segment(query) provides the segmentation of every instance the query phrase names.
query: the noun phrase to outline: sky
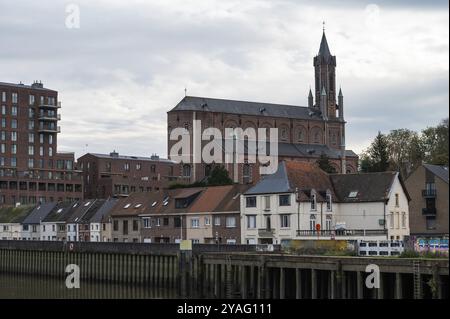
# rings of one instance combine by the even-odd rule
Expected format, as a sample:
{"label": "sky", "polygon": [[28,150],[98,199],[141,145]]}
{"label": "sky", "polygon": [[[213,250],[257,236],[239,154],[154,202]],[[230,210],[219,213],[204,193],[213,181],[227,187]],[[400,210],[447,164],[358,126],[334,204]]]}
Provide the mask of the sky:
{"label": "sky", "polygon": [[[74,151],[77,158],[87,152],[108,153],[115,150],[124,155],[149,156],[155,153],[163,157],[167,156],[167,114],[184,96],[186,87],[187,95],[306,106],[309,87],[314,85],[313,57],[318,53],[324,20],[330,51],[337,59],[337,85],[342,87],[345,109],[347,148],[359,153],[368,147],[379,130],[387,134],[391,129],[406,128],[419,131],[426,127],[435,125],[448,116],[449,92],[449,16],[447,0],[435,1],[363,1],[226,0],[108,0],[50,1],[0,0],[0,82],[31,84],[35,80],[43,81],[44,86],[58,91],[62,103],[58,151]],[[73,18],[78,9],[79,19]]]}

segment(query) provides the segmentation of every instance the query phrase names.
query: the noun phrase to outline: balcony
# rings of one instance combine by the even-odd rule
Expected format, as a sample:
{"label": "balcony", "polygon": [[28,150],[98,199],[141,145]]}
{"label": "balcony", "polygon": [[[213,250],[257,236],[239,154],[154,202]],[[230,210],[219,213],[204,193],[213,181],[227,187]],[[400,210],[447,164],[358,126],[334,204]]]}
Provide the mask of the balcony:
{"label": "balcony", "polygon": [[436,208],[423,208],[422,211],[422,215],[436,215]]}
{"label": "balcony", "polygon": [[425,189],[423,190],[422,191],[422,196],[425,198],[435,198],[436,196],[436,189]]}
{"label": "balcony", "polygon": [[264,229],[258,229],[258,236],[261,237],[266,238],[270,238],[274,237],[274,229],[262,228]]}
{"label": "balcony", "polygon": [[39,108],[54,109],[61,108],[61,102],[59,102],[55,105],[47,104],[43,103],[45,104],[39,104]]}
{"label": "balcony", "polygon": [[42,114],[39,114],[39,118],[37,118],[41,121],[59,121],[61,120],[61,116],[60,114],[56,114],[52,116],[44,114],[40,113]]}
{"label": "balcony", "polygon": [[367,236],[383,236],[387,235],[387,229],[365,229],[367,230],[359,229],[349,229],[347,230],[322,230],[318,231],[314,230],[297,230],[297,236],[302,237],[311,237],[318,236],[331,237],[333,236],[338,237]]}
{"label": "balcony", "polygon": [[40,125],[38,131],[40,133],[60,133],[61,131],[60,126],[50,126]]}

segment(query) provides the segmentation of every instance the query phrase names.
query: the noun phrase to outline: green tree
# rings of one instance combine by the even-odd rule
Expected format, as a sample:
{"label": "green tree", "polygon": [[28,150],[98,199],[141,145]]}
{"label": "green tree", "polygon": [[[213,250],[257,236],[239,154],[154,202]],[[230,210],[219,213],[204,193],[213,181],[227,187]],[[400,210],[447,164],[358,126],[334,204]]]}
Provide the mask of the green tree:
{"label": "green tree", "polygon": [[426,162],[431,164],[440,165],[449,165],[449,119],[447,118],[442,120],[440,124],[435,127],[428,127],[422,131],[421,140],[423,146],[424,152],[424,157]]}
{"label": "green tree", "polygon": [[207,185],[209,186],[213,186],[228,185],[233,184],[233,180],[229,177],[228,172],[225,168],[224,166],[215,166],[211,172],[210,175],[207,179]]}
{"label": "green tree", "polygon": [[388,170],[389,166],[389,158],[388,145],[386,136],[378,132],[378,134],[375,138],[368,150],[364,152],[361,156],[361,160],[360,167],[361,171],[366,172],[382,172]]}
{"label": "green tree", "polygon": [[331,174],[332,173],[336,173],[336,170],[332,165],[330,161],[328,156],[326,154],[322,153],[320,156],[320,158],[316,161],[319,167],[324,171]]}
{"label": "green tree", "polygon": [[397,171],[405,178],[417,167],[422,163],[424,156],[422,141],[417,133],[408,129],[397,129],[391,131],[386,137],[389,155],[390,169]]}

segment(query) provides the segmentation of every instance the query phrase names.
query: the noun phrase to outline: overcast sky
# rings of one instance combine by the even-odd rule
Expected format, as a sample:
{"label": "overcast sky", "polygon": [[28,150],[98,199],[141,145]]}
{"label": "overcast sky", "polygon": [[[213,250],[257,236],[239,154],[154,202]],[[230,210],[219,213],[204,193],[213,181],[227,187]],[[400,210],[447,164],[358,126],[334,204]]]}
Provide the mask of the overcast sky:
{"label": "overcast sky", "polygon": [[[182,99],[186,86],[188,95],[301,105],[306,106],[309,86],[314,84],[312,60],[318,50],[322,32],[322,21],[326,21],[326,33],[331,52],[337,57],[337,84],[342,86],[347,124],[347,147],[358,153],[368,146],[378,130],[386,133],[395,128],[421,129],[438,123],[448,115],[449,91],[449,17],[447,0],[437,1],[344,1],[244,0],[145,0],[49,1],[0,0],[0,81],[29,84],[41,79],[45,86],[58,91],[62,106],[62,132],[59,136],[59,151],[75,151],[77,158],[86,152],[108,153],[114,149],[122,154],[148,156],[155,153],[166,157],[166,113]],[[66,28],[66,4],[77,4],[80,9],[80,28]]]}

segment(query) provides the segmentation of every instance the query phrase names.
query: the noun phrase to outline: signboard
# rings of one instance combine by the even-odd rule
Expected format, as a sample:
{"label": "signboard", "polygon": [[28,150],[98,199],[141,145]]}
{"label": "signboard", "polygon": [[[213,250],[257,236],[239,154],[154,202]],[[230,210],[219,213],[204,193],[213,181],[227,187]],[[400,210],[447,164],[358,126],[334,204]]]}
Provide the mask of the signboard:
{"label": "signboard", "polygon": [[185,251],[191,251],[192,249],[192,240],[182,240],[180,243],[180,250]]}

